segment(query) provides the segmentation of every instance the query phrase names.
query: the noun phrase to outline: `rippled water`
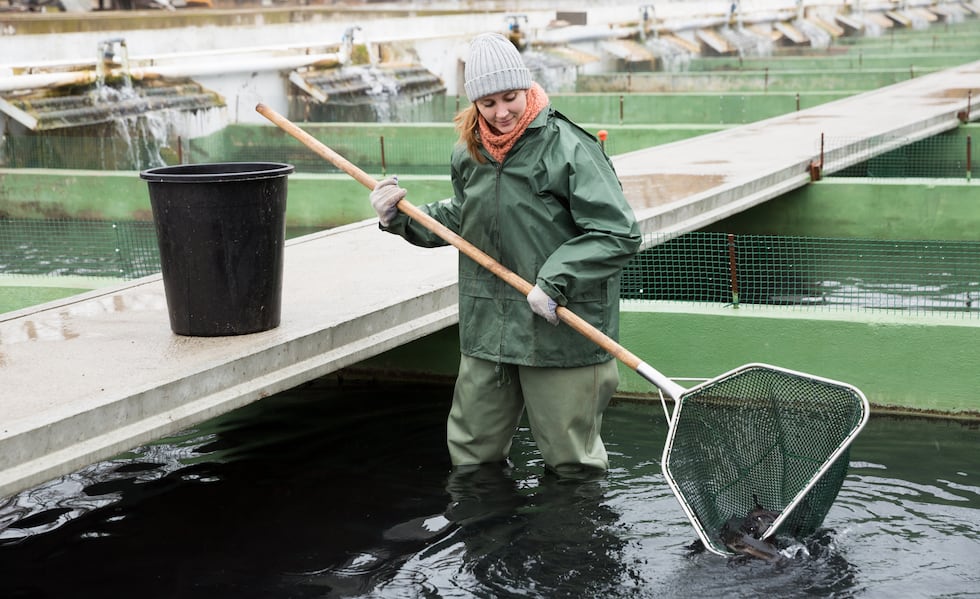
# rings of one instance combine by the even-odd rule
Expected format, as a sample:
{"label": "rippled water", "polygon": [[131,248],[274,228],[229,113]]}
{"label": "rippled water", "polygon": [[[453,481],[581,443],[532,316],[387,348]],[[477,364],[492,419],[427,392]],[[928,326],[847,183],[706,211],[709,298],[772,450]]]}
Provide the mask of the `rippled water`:
{"label": "rippled water", "polygon": [[277,395],[173,437],[4,500],[0,506],[0,597],[539,597],[793,597],[977,597],[980,586],[980,431],[975,424],[874,417],[853,446],[851,472],[821,531],[814,538],[787,542],[787,562],[777,567],[757,560],[735,561],[687,550],[696,535],[662,478],[658,465],[667,429],[659,406],[614,405],[603,428],[613,467],[602,481],[566,483],[545,475],[526,428],[515,442],[513,469],[487,468],[450,477],[444,442],[444,421],[451,394],[445,386],[312,386]]}

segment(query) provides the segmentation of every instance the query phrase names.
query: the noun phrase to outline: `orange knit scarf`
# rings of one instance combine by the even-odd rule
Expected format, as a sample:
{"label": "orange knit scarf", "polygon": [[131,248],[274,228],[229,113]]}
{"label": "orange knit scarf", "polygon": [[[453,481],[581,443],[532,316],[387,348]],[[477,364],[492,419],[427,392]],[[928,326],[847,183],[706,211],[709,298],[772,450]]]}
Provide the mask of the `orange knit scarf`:
{"label": "orange knit scarf", "polygon": [[543,88],[536,81],[526,92],[526,108],[514,129],[507,133],[501,134],[494,131],[482,115],[478,118],[480,137],[482,144],[498,163],[502,163],[507,154],[516,142],[523,134],[528,126],[549,103],[549,99]]}

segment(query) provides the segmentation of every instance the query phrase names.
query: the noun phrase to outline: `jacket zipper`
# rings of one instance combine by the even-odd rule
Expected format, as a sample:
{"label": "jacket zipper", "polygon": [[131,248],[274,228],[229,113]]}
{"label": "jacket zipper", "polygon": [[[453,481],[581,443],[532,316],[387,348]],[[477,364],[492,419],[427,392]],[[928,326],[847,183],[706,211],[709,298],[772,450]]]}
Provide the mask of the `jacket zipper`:
{"label": "jacket zipper", "polygon": [[[496,226],[494,232],[494,243],[497,249],[498,259],[502,264],[504,263],[503,248],[501,244],[501,213],[500,209],[501,201],[500,190],[503,161],[496,163],[495,172],[494,197],[495,201],[494,205]],[[497,368],[500,369],[501,358],[504,353],[504,325],[498,328],[498,361]],[[503,290],[501,287],[504,283],[498,277],[496,284],[498,291],[496,294],[498,298],[498,310],[503,311]],[[502,379],[498,381],[498,388],[502,383]]]}

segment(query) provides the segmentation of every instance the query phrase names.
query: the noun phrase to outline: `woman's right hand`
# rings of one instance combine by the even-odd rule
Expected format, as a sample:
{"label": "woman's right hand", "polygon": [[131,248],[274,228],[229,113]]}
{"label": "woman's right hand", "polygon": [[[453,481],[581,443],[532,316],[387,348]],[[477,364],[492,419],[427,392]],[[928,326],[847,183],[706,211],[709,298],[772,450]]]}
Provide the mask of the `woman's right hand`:
{"label": "woman's right hand", "polygon": [[374,189],[370,194],[370,201],[378,216],[380,223],[383,227],[387,227],[396,214],[398,202],[406,196],[407,190],[399,187],[397,177],[389,177],[377,183]]}
{"label": "woman's right hand", "polygon": [[527,296],[527,300],[533,312],[538,315],[546,319],[551,325],[559,325],[559,319],[556,312],[557,303],[551,298],[536,284]]}

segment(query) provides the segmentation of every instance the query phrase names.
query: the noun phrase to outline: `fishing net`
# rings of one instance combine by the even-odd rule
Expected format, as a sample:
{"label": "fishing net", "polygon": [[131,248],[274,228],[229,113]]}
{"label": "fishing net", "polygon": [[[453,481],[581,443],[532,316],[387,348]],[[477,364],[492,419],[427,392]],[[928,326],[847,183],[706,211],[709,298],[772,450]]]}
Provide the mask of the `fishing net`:
{"label": "fishing net", "polygon": [[848,447],[868,418],[868,403],[859,390],[842,383],[765,365],[749,364],[684,392],[678,400],[663,457],[664,475],[706,547],[717,554],[732,554],[720,536],[725,524],[732,518],[742,518],[759,506],[780,514],[762,537],[767,538],[778,532],[799,538],[810,534],[819,528],[836,497],[847,473]]}

